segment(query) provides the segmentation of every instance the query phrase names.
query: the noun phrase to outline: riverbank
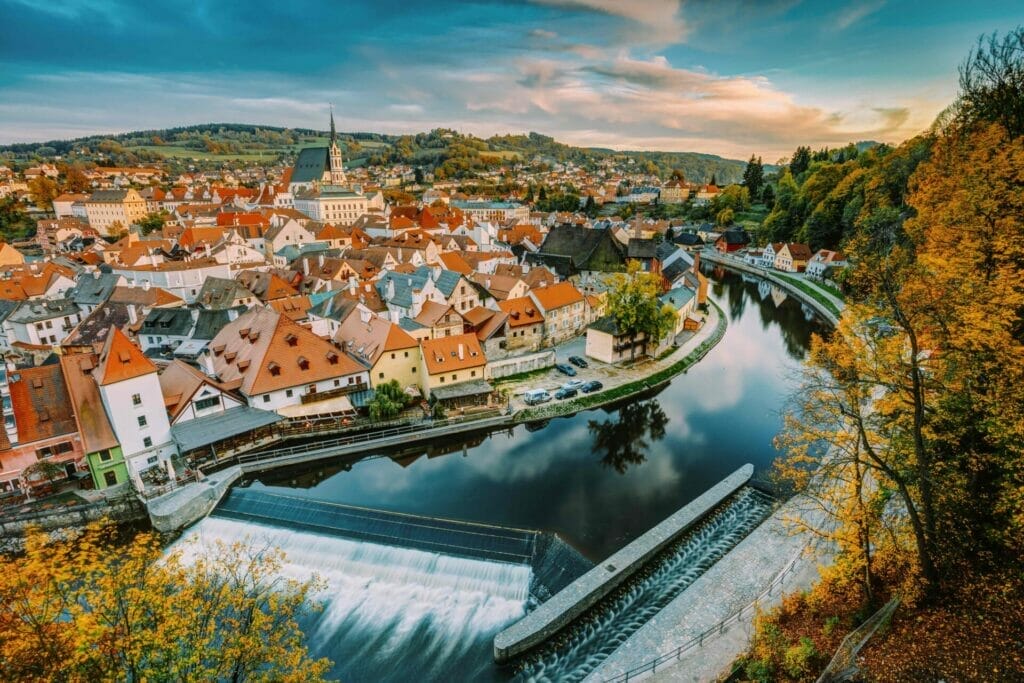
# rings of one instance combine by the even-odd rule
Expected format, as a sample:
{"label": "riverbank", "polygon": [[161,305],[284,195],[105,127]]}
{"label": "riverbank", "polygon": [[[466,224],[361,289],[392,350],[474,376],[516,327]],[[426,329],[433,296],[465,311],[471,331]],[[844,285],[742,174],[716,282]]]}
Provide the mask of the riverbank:
{"label": "riverbank", "polygon": [[710,250],[706,250],[701,253],[702,260],[708,263],[719,265],[737,272],[754,275],[780,287],[803,303],[809,306],[831,325],[836,327],[845,307],[845,303],[826,290],[800,277],[775,271],[752,265],[738,258]]}

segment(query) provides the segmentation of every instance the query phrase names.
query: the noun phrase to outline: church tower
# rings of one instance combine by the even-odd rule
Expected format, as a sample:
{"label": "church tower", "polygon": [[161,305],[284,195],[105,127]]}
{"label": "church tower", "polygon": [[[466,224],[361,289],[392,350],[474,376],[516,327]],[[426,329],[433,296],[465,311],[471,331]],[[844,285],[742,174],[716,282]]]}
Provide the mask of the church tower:
{"label": "church tower", "polygon": [[345,185],[347,181],[343,166],[343,162],[341,152],[337,142],[336,132],[332,105],[330,117],[330,135],[329,158],[329,181],[331,185],[340,186]]}

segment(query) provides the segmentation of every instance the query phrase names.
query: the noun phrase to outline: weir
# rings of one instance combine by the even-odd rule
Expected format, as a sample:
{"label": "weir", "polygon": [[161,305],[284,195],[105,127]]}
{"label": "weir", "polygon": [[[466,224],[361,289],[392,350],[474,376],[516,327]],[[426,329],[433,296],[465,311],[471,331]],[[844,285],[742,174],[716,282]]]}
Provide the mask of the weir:
{"label": "weir", "polygon": [[497,662],[505,662],[539,645],[568,626],[585,612],[596,605],[641,568],[648,561],[697,524],[707,515],[748,482],[753,474],[753,465],[745,465],[718,484],[583,575],[520,621],[498,634],[494,642],[494,656]]}

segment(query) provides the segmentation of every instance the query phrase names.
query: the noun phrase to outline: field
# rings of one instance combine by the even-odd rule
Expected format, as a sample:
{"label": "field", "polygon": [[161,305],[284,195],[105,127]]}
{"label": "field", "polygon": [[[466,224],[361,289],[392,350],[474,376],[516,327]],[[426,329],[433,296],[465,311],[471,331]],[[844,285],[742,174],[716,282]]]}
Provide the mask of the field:
{"label": "field", "polygon": [[235,154],[215,154],[204,151],[170,145],[148,145],[146,146],[136,146],[125,148],[134,152],[143,150],[156,153],[168,158],[205,160],[264,161],[273,161],[288,149],[266,150],[255,152]]}

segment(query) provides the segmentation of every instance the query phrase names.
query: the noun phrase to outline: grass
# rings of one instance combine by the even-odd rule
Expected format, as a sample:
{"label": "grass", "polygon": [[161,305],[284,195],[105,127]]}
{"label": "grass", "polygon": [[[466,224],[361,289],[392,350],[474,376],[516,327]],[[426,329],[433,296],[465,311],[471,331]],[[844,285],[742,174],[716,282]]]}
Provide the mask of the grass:
{"label": "grass", "polygon": [[824,290],[833,296],[841,301],[845,301],[845,296],[836,288],[830,284],[823,281],[816,281],[817,286]]}
{"label": "grass", "polygon": [[503,377],[493,380],[494,384],[499,386],[504,384],[526,380],[546,375],[553,369],[553,365],[548,367],[537,369]]}
{"label": "grass", "polygon": [[234,154],[217,154],[184,147],[168,145],[149,145],[145,146],[136,146],[125,148],[131,151],[145,151],[154,152],[168,158],[195,159],[204,160],[273,161],[288,149],[263,150],[262,155],[258,152]]}
{"label": "grass", "polygon": [[612,403],[635,394],[641,393],[667,381],[688,369],[706,355],[723,338],[727,325],[726,316],[719,306],[713,302],[709,301],[719,313],[718,323],[714,332],[711,336],[683,358],[670,366],[650,375],[643,379],[560,403],[554,403],[538,408],[526,409],[517,414],[517,421],[533,421],[566,415],[602,405]]}
{"label": "grass", "polygon": [[837,318],[841,316],[841,312],[830,299],[815,288],[798,279],[777,273],[772,273],[777,277],[791,284],[798,289],[809,295],[816,301],[820,303]]}

